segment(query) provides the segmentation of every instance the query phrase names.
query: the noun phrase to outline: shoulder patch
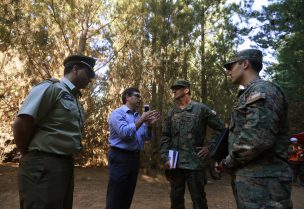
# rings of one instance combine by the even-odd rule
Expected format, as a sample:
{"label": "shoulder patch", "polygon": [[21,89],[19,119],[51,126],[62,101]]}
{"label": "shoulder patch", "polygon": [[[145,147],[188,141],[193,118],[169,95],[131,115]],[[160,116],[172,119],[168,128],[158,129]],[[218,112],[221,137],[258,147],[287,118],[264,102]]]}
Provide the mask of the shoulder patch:
{"label": "shoulder patch", "polygon": [[74,99],[72,95],[71,95],[67,92],[63,92],[61,98],[65,100],[74,101]]}
{"label": "shoulder patch", "polygon": [[246,101],[246,104],[250,104],[261,99],[265,99],[266,98],[266,94],[264,93],[256,92],[250,96]]}

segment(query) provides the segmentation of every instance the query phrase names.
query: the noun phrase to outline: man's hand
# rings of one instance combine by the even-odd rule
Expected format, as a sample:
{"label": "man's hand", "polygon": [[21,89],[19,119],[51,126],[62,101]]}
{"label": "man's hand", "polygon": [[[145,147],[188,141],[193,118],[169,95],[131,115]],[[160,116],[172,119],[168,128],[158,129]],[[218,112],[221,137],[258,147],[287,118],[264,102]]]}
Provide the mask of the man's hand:
{"label": "man's hand", "polygon": [[225,163],[225,159],[224,159],[218,164],[219,165],[215,167],[215,171],[219,173],[224,172],[229,173],[227,174],[231,174],[233,173],[232,169],[229,168]]}
{"label": "man's hand", "polygon": [[33,117],[29,115],[19,115],[15,120],[12,126],[13,133],[15,144],[16,142],[17,147],[22,155],[26,154],[28,146],[34,133],[35,126]]}
{"label": "man's hand", "polygon": [[144,121],[146,122],[148,126],[153,126],[160,118],[160,114],[158,110],[151,110],[153,111],[143,112],[145,113],[143,114],[148,113],[147,116],[146,120]]}
{"label": "man's hand", "polygon": [[19,151],[14,157],[13,156],[12,162],[19,163],[21,159],[23,156]]}
{"label": "man's hand", "polygon": [[150,111],[144,112],[143,113],[139,119],[135,122],[136,128],[137,130],[144,122],[147,123],[148,126],[150,126],[149,121],[153,120],[154,123],[159,119],[159,115],[157,120],[156,119],[155,117],[160,114],[159,113],[158,110],[154,110]]}
{"label": "man's hand", "polygon": [[215,170],[217,173],[221,173],[225,171],[224,166],[223,168],[222,162],[219,163],[215,162]]}
{"label": "man's hand", "polygon": [[164,169],[167,170],[171,169],[170,168],[170,162],[168,160],[164,165]]}
{"label": "man's hand", "polygon": [[209,155],[209,151],[208,147],[204,146],[205,147],[196,147],[196,148],[198,151],[197,155],[201,158],[203,159],[204,158]]}

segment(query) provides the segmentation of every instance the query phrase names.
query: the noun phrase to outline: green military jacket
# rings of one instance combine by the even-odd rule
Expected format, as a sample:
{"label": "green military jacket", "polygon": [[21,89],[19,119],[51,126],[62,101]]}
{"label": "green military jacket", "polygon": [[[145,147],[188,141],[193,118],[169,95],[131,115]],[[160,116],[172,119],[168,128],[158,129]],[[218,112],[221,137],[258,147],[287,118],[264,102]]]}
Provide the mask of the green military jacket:
{"label": "green military jacket", "polygon": [[180,168],[194,170],[202,169],[204,166],[203,160],[198,157],[196,148],[199,147],[204,146],[205,139],[207,126],[208,126],[214,130],[213,134],[209,143],[209,150],[212,150],[216,143],[219,138],[224,130],[224,126],[222,122],[216,114],[216,112],[212,110],[204,104],[192,101],[183,109],[178,108],[180,107],[175,106],[170,110],[163,124],[162,136],[160,143],[160,149],[161,157],[164,162],[168,161],[168,150],[173,149],[178,151],[179,155],[177,163],[177,168]]}
{"label": "green military jacket", "polygon": [[280,87],[270,82],[257,78],[250,83],[247,88],[240,91],[232,111],[229,136],[229,154],[226,160],[227,165],[234,169],[236,175],[255,177],[269,177],[282,176],[291,177],[290,169],[287,163],[288,155],[288,148],[289,142],[287,134],[288,130],[287,113],[287,102],[283,92]]}
{"label": "green military jacket", "polygon": [[63,78],[61,81],[47,80],[34,87],[24,101],[19,111],[18,115],[26,114],[32,116],[35,120],[35,131],[28,148],[29,151],[36,150],[58,154],[71,155],[80,151],[82,147],[81,145],[82,131],[84,124],[84,111],[77,98],[79,93],[76,87],[67,79]]}

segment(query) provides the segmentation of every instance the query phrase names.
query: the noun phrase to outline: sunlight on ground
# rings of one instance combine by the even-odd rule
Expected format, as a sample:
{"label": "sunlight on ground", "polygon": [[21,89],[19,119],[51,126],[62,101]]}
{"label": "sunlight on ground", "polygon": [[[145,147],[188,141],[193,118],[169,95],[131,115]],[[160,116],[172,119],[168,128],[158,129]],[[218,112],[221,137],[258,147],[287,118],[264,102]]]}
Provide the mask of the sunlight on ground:
{"label": "sunlight on ground", "polygon": [[163,175],[158,174],[154,177],[143,174],[142,173],[141,177],[143,180],[148,182],[149,183],[157,183],[155,182],[159,183],[163,182],[165,180],[164,177],[165,176],[161,176]]}

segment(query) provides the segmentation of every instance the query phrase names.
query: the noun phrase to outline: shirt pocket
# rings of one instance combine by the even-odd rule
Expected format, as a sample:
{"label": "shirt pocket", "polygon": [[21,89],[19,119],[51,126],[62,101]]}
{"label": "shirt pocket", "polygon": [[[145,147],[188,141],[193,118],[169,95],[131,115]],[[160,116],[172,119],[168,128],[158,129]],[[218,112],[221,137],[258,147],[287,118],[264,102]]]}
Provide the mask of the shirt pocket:
{"label": "shirt pocket", "polygon": [[79,121],[81,116],[80,115],[80,110],[79,110],[75,100],[73,101],[61,98],[58,102],[57,105],[57,107],[55,111],[55,115],[58,120],[62,120],[72,122],[76,120],[77,121]]}
{"label": "shirt pocket", "polygon": [[[187,132],[188,133],[192,133],[196,131],[198,126],[199,126],[198,116],[194,114],[190,113],[186,113],[184,119],[184,124],[183,124],[185,129]],[[188,137],[191,138],[192,138],[191,134],[188,134]]]}
{"label": "shirt pocket", "polygon": [[180,129],[182,122],[182,117],[181,113],[176,113],[172,116],[171,121],[171,133],[174,135],[172,136],[176,136],[179,135],[180,131]]}
{"label": "shirt pocket", "polygon": [[245,104],[239,104],[233,108],[233,112],[231,120],[230,128],[231,132],[235,127],[242,127],[246,122],[246,115],[248,114],[247,111],[247,105]]}

